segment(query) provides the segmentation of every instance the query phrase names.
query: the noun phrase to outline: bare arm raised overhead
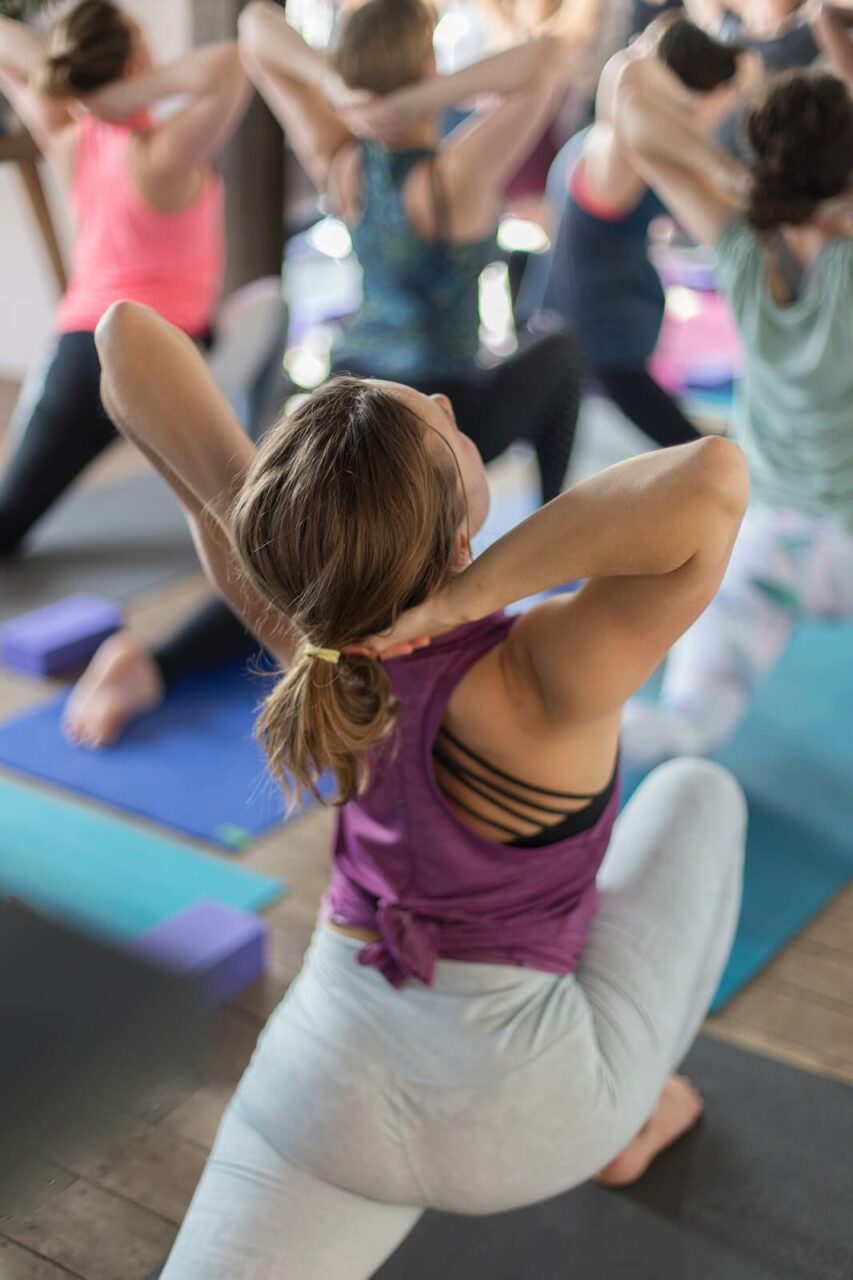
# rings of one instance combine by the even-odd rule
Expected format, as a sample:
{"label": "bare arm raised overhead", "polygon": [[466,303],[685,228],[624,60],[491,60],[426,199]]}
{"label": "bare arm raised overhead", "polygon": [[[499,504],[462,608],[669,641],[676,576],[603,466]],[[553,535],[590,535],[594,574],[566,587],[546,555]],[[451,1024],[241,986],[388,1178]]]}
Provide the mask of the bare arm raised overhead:
{"label": "bare arm raised overhead", "polygon": [[112,82],[86,99],[85,105],[94,114],[110,119],[126,120],[169,98],[185,98],[182,107],[149,131],[138,133],[132,159],[134,174],[144,191],[153,184],[155,201],[158,188],[165,190],[197,181],[198,171],[227,141],[238,124],[248,104],[250,85],[241,65],[237,43],[232,41],[203,46],[172,62]]}
{"label": "bare arm raised overhead", "polygon": [[0,87],[44,154],[52,154],[68,140],[70,126],[73,122],[67,102],[50,96],[39,87],[38,79],[46,53],[46,43],[42,36],[20,21],[0,16]]}
{"label": "bare arm raised overhead", "polygon": [[569,41],[544,33],[449,75],[425,78],[391,93],[376,104],[379,118],[405,126],[463,103],[485,97],[498,98],[497,104],[479,111],[458,127],[442,142],[439,154],[451,190],[460,204],[466,195],[477,197],[486,208],[494,203],[540,137],[567,93],[573,67],[572,46]]}
{"label": "bare arm raised overhead", "polygon": [[823,51],[837,73],[849,82],[853,82],[853,7],[846,5],[827,3],[819,2],[806,7],[814,33]]}
{"label": "bare arm raised overhead", "polygon": [[232,505],[254,457],[254,447],[210,377],[203,359],[192,341],[148,308],[134,303],[117,303],[106,313],[95,334],[102,368],[102,397],[106,409],[118,429],[144,453],[172,488],[184,508],[202,563],[214,588],[266,648],[283,664],[289,662],[292,650],[288,622],[248,585],[234,555],[229,528]]}
{"label": "bare arm raised overhead", "polygon": [[[546,126],[567,89],[571,67],[570,44],[553,36],[542,35],[446,77],[430,74],[431,27],[421,33],[428,63],[396,76],[395,58],[404,59],[392,41],[380,50],[381,18],[393,16],[377,14],[376,81],[389,84],[379,92],[362,92],[363,86],[348,78],[343,64],[340,76],[327,56],[311,48],[288,23],[282,10],[265,0],[254,0],[241,15],[240,42],[246,68],[285,129],[300,160],[321,192],[329,187],[331,172],[347,140],[359,133],[391,141],[422,120],[436,117],[447,108],[487,94],[501,99],[496,106],[475,115],[443,141],[439,151],[453,205],[464,204],[470,195],[488,211]],[[348,21],[367,21],[357,10]]]}
{"label": "bare arm raised overhead", "polygon": [[[743,166],[720,147],[695,118],[696,98],[651,51],[644,56],[628,59],[622,68],[614,92],[614,118],[617,138],[634,164],[689,233],[702,243],[715,245],[740,202],[740,193],[746,181]],[[743,92],[756,72],[756,64],[746,56],[742,58],[743,72],[733,84],[733,93]]]}
{"label": "bare arm raised overhead", "polygon": [[748,500],[748,476],[742,453],[735,444],[714,438],[634,458],[609,469],[567,491],[493,545],[441,593],[404,617],[391,634],[374,640],[376,650],[478,619],[519,599],[581,577],[588,581],[576,594],[546,602],[518,621],[510,636],[510,652],[516,666],[539,691],[546,714],[580,723],[616,715],[713,597],[725,569]]}

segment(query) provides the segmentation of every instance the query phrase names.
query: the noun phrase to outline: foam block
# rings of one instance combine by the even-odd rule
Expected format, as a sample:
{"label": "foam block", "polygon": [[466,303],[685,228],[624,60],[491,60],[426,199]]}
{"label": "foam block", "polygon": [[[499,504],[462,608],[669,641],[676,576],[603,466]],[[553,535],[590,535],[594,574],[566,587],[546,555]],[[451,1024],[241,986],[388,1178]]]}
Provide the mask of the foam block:
{"label": "foam block", "polygon": [[713,266],[705,262],[673,257],[662,262],[659,269],[663,282],[667,285],[679,285],[701,292],[713,293],[716,287]]}
{"label": "foam block", "polygon": [[112,601],[97,596],[81,594],[68,597],[6,623],[0,630],[0,659],[5,665],[34,675],[51,676],[70,671],[86,663],[105,639],[122,627],[124,620],[121,608]]}
{"label": "foam block", "polygon": [[267,924],[257,916],[212,900],[203,900],[151,928],[130,943],[131,953],[169,971],[197,981],[201,1004],[205,1010],[211,1009],[238,994],[264,973]]}
{"label": "foam block", "polygon": [[699,358],[686,365],[683,374],[683,383],[686,390],[705,391],[718,391],[733,387],[736,375],[733,360],[730,356],[722,354]]}

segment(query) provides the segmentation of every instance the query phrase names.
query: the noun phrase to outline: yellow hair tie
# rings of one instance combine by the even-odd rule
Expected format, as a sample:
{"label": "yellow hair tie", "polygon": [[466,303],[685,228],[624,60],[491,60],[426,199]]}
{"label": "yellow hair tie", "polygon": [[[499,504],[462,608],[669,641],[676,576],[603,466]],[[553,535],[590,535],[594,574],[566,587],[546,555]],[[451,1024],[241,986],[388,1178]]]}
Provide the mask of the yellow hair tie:
{"label": "yellow hair tie", "polygon": [[319,647],[309,644],[305,644],[305,653],[307,657],[314,658],[335,665],[339,663],[342,653],[338,650]]}

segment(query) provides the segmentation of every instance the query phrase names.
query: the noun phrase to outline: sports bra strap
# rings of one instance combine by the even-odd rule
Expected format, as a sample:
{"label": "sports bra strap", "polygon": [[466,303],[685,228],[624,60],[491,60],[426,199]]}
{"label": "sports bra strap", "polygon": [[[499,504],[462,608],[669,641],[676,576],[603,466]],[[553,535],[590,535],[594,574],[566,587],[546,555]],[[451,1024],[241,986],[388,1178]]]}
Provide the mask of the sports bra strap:
{"label": "sports bra strap", "polygon": [[436,234],[437,242],[446,245],[451,243],[451,220],[449,202],[444,181],[439,169],[439,157],[437,152],[433,152],[430,157],[430,174],[433,197]]}

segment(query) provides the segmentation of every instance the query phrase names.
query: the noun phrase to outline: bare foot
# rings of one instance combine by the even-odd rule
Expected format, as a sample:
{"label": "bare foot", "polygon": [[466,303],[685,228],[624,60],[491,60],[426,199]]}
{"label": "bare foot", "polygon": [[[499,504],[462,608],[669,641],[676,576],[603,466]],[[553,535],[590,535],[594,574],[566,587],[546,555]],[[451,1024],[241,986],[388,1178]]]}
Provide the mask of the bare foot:
{"label": "bare foot", "polygon": [[105,641],[98,650],[71,694],[64,713],[63,728],[67,738],[73,743],[94,748],[111,746],[116,742],[129,722],[137,716],[156,707],[163,699],[164,689],[160,673],[150,654],[126,632],[120,632]]}
{"label": "bare foot", "polygon": [[672,1075],[667,1080],[654,1113],[632,1143],[597,1175],[596,1181],[606,1186],[619,1187],[633,1184],[644,1174],[656,1156],[692,1128],[702,1114],[704,1104],[700,1094],[684,1076]]}

